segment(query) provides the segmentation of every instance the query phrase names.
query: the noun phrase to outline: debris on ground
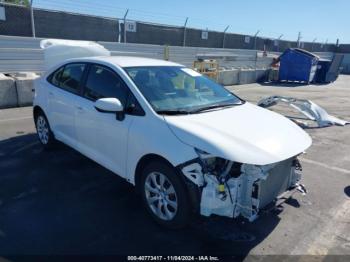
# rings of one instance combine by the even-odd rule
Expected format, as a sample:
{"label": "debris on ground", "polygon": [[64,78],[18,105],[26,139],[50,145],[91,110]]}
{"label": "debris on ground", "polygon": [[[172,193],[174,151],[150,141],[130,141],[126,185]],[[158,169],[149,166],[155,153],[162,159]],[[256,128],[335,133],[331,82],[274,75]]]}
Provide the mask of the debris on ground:
{"label": "debris on ground", "polygon": [[[343,126],[350,123],[350,122],[340,119],[334,116],[328,114],[326,110],[321,107],[310,100],[296,98],[284,96],[272,96],[261,99],[256,105],[266,108],[273,106],[281,102],[287,104],[300,112],[304,115],[309,119],[318,123],[318,127],[325,127],[333,125]],[[308,127],[307,122],[298,121],[294,121],[302,127]]]}

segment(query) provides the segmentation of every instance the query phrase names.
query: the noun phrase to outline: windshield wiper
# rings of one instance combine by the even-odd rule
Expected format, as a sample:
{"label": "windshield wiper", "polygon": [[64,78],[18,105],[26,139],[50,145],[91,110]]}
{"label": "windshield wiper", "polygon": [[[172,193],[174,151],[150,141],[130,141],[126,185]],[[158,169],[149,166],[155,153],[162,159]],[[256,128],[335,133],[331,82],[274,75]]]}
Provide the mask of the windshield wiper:
{"label": "windshield wiper", "polygon": [[197,113],[213,109],[220,108],[230,107],[238,105],[242,105],[240,104],[214,104],[216,105],[212,105],[204,107],[191,111],[191,113]]}
{"label": "windshield wiper", "polygon": [[156,111],[158,114],[167,115],[181,115],[190,114],[190,112],[185,110],[160,110]]}

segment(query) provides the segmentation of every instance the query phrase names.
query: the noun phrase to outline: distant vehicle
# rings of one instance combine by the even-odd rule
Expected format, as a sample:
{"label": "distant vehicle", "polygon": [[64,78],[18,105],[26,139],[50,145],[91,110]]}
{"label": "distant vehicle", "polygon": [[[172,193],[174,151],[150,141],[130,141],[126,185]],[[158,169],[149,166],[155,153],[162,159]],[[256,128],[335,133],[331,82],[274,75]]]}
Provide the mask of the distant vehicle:
{"label": "distant vehicle", "polygon": [[75,149],[135,185],[149,214],[160,224],[173,228],[185,226],[190,220],[192,214],[197,213],[207,216],[214,214],[234,218],[241,216],[253,221],[257,218],[259,210],[274,202],[276,198],[286,191],[297,188],[301,190],[303,185],[299,184],[301,167],[296,157],[311,145],[311,138],[298,126],[286,118],[278,114],[246,102],[216,83],[193,70],[172,62],[151,59],[131,57],[110,57],[77,58],[63,62],[50,70],[35,82],[34,118],[39,140],[45,148],[51,147],[57,139]]}

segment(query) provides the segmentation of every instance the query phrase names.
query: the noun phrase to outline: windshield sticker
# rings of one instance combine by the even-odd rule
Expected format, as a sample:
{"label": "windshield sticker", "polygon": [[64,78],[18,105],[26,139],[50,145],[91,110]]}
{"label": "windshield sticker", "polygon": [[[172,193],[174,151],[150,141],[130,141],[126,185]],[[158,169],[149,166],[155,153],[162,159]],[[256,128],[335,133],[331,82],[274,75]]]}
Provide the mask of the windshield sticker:
{"label": "windshield sticker", "polygon": [[193,77],[197,77],[202,75],[201,74],[189,68],[181,68],[182,71],[188,74]]}

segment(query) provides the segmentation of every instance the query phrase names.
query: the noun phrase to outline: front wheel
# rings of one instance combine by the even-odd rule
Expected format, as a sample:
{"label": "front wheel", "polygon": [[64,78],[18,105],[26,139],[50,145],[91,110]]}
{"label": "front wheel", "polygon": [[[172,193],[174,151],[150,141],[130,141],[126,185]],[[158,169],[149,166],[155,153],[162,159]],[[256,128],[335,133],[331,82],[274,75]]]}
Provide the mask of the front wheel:
{"label": "front wheel", "polygon": [[158,223],[169,228],[178,228],[186,226],[188,224],[190,216],[190,205],[188,200],[186,188],[173,167],[168,164],[161,162],[152,162],[143,170],[141,182],[142,196],[144,204],[147,210],[157,223]]}
{"label": "front wheel", "polygon": [[55,139],[53,134],[51,130],[47,119],[44,113],[42,112],[40,112],[36,115],[35,120],[35,124],[39,141],[43,145],[45,149],[51,148],[54,144],[55,143]]}

